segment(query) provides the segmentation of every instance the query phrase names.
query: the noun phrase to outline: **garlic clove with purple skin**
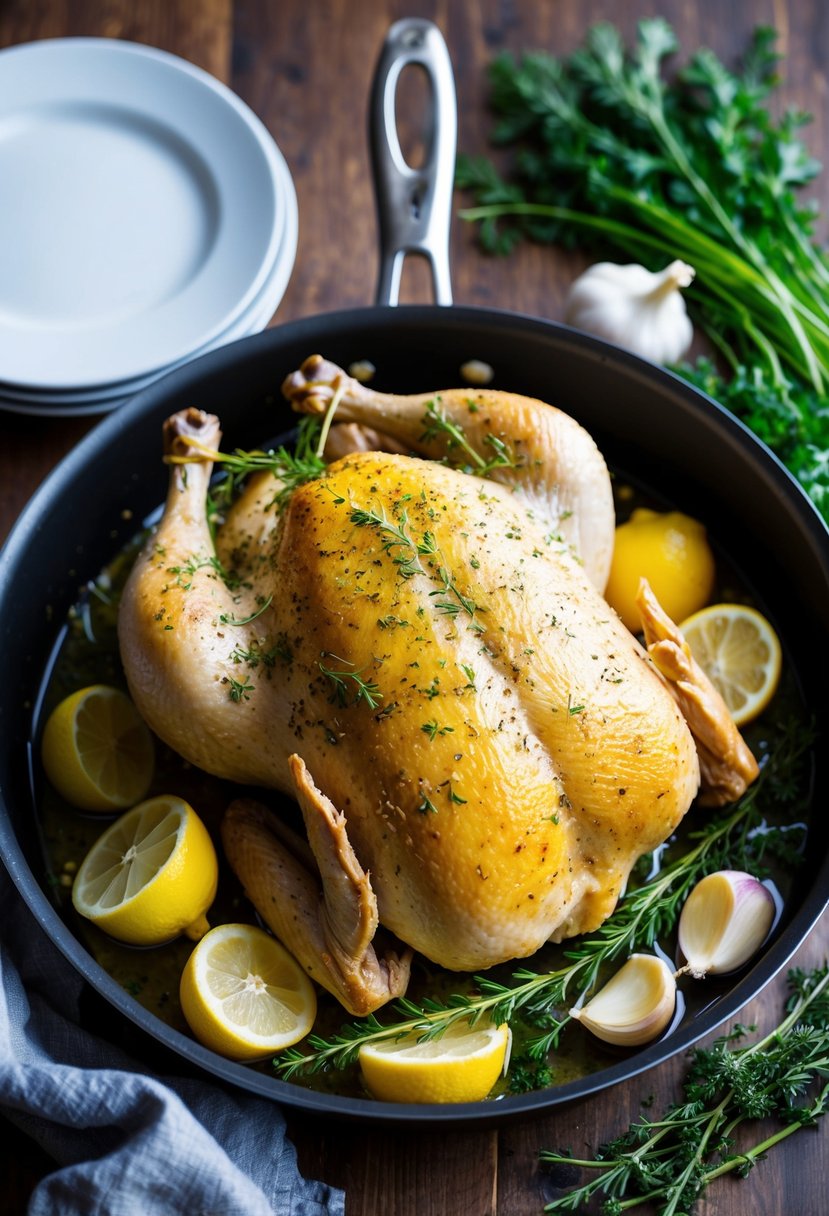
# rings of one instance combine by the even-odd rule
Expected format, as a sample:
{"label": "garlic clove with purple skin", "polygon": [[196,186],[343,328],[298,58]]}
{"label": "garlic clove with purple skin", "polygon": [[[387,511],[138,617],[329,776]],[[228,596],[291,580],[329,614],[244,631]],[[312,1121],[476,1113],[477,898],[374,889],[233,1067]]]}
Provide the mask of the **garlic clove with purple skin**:
{"label": "garlic clove with purple skin", "polygon": [[613,977],[584,1006],[569,1010],[571,1016],[604,1042],[629,1047],[642,1045],[658,1037],[671,1021],[676,1004],[676,981],[673,973],[666,963],[655,955],[633,954]]}
{"label": "garlic clove with purple skin", "polygon": [[775,904],[772,894],[758,879],[742,871],[723,870],[710,874],[695,885],[684,905],[680,917],[678,931],[679,945],[687,964],[680,971],[689,973],[695,978],[703,978],[709,974],[724,974],[735,970],[747,963],[759,949],[768,935],[775,917]]}
{"label": "garlic clove with purple skin", "polygon": [[637,264],[595,263],[575,280],[570,288],[565,305],[565,321],[570,325],[614,343],[656,363],[671,364],[679,361],[691,345],[693,330],[680,289],[689,286],[695,275],[694,268],[676,259],[661,272],[652,272]]}

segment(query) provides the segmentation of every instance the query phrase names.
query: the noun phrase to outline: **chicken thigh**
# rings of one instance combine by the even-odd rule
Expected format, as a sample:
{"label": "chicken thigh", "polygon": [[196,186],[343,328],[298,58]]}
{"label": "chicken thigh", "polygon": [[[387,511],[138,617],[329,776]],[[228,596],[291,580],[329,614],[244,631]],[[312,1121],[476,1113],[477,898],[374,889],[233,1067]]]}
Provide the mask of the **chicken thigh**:
{"label": "chicken thigh", "polygon": [[[125,590],[118,621],[122,656],[133,698],[152,729],[189,761],[226,779],[284,791],[299,801],[310,845],[294,846],[272,813],[246,799],[230,807],[223,829],[224,850],[262,916],[311,974],[354,1013],[365,1013],[405,990],[411,948],[448,969],[475,970],[529,955],[544,943],[595,929],[613,911],[634,861],[671,835],[697,794],[701,772],[693,738],[662,673],[602,599],[615,527],[609,476],[594,442],[573,420],[543,403],[484,389],[404,398],[373,393],[316,357],[286,381],[285,392],[299,410],[337,409],[338,419],[379,429],[416,454],[360,450],[337,460],[279,503],[272,474],[251,478],[213,543],[204,506],[219,421],[192,409],[171,418],[164,432],[172,479],[162,523],[139,557]],[[374,936],[379,922],[405,945],[382,950]]]}

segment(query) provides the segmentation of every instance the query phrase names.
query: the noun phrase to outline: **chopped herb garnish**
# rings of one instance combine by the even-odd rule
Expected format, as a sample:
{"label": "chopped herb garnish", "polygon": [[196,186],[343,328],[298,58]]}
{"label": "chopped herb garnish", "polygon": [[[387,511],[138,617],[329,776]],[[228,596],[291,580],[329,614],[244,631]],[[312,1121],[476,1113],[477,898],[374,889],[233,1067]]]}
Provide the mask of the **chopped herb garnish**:
{"label": "chopped herb garnish", "polygon": [[[359,671],[337,670],[326,667],[321,660],[318,664],[320,670],[325,677],[329,679],[334,687],[336,700],[342,706],[364,702],[371,709],[377,708],[382,697],[381,693],[377,684],[373,682],[364,680]],[[349,703],[349,692],[353,693]]]}

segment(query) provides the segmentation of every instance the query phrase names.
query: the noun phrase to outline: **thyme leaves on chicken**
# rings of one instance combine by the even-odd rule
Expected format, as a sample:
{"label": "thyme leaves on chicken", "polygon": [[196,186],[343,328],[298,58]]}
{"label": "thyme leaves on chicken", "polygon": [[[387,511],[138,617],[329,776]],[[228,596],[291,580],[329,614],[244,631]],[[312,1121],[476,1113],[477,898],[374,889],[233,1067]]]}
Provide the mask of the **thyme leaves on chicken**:
{"label": "thyme leaves on chicken", "polygon": [[431,555],[437,552],[434,534],[427,530],[420,541],[416,541],[408,532],[408,514],[404,508],[400,514],[400,521],[397,525],[387,517],[384,510],[352,508],[349,521],[358,526],[375,528],[382,536],[382,549],[396,565],[401,578],[407,580],[419,573],[428,573],[420,560],[421,556]]}
{"label": "thyme leaves on chicken", "polygon": [[274,643],[266,649],[258,640],[252,641],[248,647],[237,644],[230,656],[233,663],[244,664],[251,669],[255,669],[261,666],[268,670],[274,667],[278,659],[287,664],[292,663],[293,655],[287,636],[283,633],[279,633]]}
{"label": "thyme leaves on chicken", "polygon": [[[622,1135],[601,1147],[594,1159],[578,1159],[568,1152],[542,1150],[540,1160],[548,1165],[565,1165],[591,1171],[591,1179],[548,1204],[543,1211],[575,1211],[600,1194],[607,1197],[601,1211],[611,1216],[645,1205],[662,1204],[662,1216],[688,1213],[711,1181],[733,1171],[744,1178],[769,1149],[825,1115],[829,1102],[829,967],[823,965],[810,971],[794,970],[789,973],[790,996],[784,1016],[771,1032],[747,1045],[733,1046],[747,1031],[742,1025],[707,1048],[694,1050],[683,1086],[683,1102],[672,1104],[661,1118],[642,1117]],[[781,1123],[776,1132],[736,1149],[736,1133],[749,1130],[752,1120],[772,1117]]]}
{"label": "thyme leaves on chicken", "polygon": [[249,694],[255,690],[254,686],[247,678],[241,681],[231,677],[226,677],[226,681],[228,685],[228,696],[231,701],[238,703],[244,700],[249,700]]}
{"label": "thyme leaves on chicken", "polygon": [[451,571],[439,562],[429,564],[428,570],[421,559],[425,557],[441,558],[435,536],[431,530],[424,531],[419,540],[411,533],[408,513],[404,506],[399,509],[397,524],[388,517],[383,509],[351,507],[350,521],[357,526],[374,528],[382,535],[381,547],[395,564],[402,579],[407,580],[419,573],[438,579],[440,586],[428,594],[434,601],[436,610],[443,615],[454,617],[463,612],[470,618],[470,628],[479,633],[483,630],[476,616],[483,608],[461,591]]}
{"label": "thyme leaves on chicken", "polygon": [[246,616],[242,618],[237,617],[231,613],[224,613],[220,614],[219,619],[220,624],[237,627],[244,626],[251,623],[263,614],[270,606],[274,596],[272,594],[262,599],[256,609]]}
{"label": "thyme leaves on chicken", "polygon": [[764,758],[759,777],[733,806],[704,822],[690,837],[686,851],[622,897],[614,913],[591,935],[574,940],[565,953],[566,965],[550,972],[537,972],[525,967],[513,973],[513,984],[504,984],[488,976],[475,976],[473,994],[453,993],[443,1001],[399,999],[392,1007],[398,1019],[385,1023],[372,1016],[346,1025],[328,1039],[312,1034],[303,1047],[286,1049],[273,1063],[278,1073],[287,1078],[331,1068],[344,1069],[355,1061],[361,1045],[414,1033],[424,1039],[439,1037],[451,1025],[460,1020],[511,1021],[519,1012],[542,1031],[526,1044],[529,1057],[543,1063],[571,1019],[564,1009],[597,986],[606,966],[642,948],[650,948],[675,928],[684,900],[700,877],[722,868],[758,869],[756,848],[769,846],[763,832],[769,816],[784,810],[792,821],[804,811],[808,798],[807,758],[814,741],[813,732],[797,720],[782,723]]}
{"label": "thyme leaves on chicken", "polygon": [[231,591],[239,587],[238,580],[223,567],[218,557],[214,554],[201,556],[193,553],[187,560],[178,565],[167,567],[167,573],[176,576],[175,585],[185,591],[191,590],[194,576],[202,569],[209,569],[213,571],[213,575],[221,579]]}
{"label": "thyme leaves on chicken", "polygon": [[519,468],[521,462],[510,450],[507,444],[499,437],[490,433],[485,436],[483,442],[492,449],[493,455],[487,459],[480,454],[470,442],[463,428],[449,417],[441,402],[440,397],[435,397],[427,403],[423,421],[424,429],[420,437],[421,442],[431,442],[441,436],[445,437],[447,452],[459,447],[469,458],[462,465],[462,471],[481,477],[487,477],[495,468]]}
{"label": "thyme leaves on chicken", "polygon": [[433,719],[421,725],[421,731],[425,733],[429,737],[430,741],[434,741],[438,736],[444,736],[455,731],[451,725],[441,725],[436,719]]}
{"label": "thyme leaves on chicken", "polygon": [[272,500],[278,511],[282,509],[298,486],[323,477],[327,467],[323,457],[323,450],[334,415],[343,393],[335,393],[325,415],[303,417],[298,423],[295,442],[292,447],[281,446],[276,449],[246,451],[240,448],[228,453],[214,449],[194,438],[187,439],[192,451],[185,455],[166,455],[165,462],[175,464],[203,463],[209,461],[221,467],[225,475],[211,486],[207,506],[207,515],[212,527],[222,517],[237,496],[246,478],[257,473],[271,473],[279,485]]}
{"label": "thyme leaves on chicken", "polygon": [[343,669],[338,670],[327,667],[320,659],[318,666],[322,674],[332,683],[337,703],[342,706],[364,703],[371,709],[377,709],[382,698],[382,693],[376,683],[364,679],[360,671]]}

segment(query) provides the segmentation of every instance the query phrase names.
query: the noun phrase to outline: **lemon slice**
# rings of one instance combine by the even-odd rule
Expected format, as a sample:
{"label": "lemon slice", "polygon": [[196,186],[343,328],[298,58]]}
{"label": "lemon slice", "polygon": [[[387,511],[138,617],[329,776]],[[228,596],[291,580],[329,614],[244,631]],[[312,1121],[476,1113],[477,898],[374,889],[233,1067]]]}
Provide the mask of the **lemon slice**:
{"label": "lemon slice", "polygon": [[499,1026],[477,1024],[473,1026],[464,1021],[451,1025],[440,1038],[418,1042],[417,1035],[365,1044],[359,1050],[359,1061],[365,1083],[372,1095],[382,1100],[409,1103],[444,1103],[481,1101],[487,1096],[501,1073],[506,1070],[511,1033],[506,1023]]}
{"label": "lemon slice", "polygon": [[239,1061],[251,1061],[268,1056],[295,1043],[311,1030],[316,1014],[316,996],[311,982],[294,959],[279,942],[261,929],[245,924],[225,924],[212,929],[193,950],[181,977],[180,998],[183,1013],[195,1037],[203,1044],[220,1054]]}
{"label": "lemon slice", "polygon": [[724,603],[706,607],[685,620],[680,627],[695,659],[723,697],[737,727],[746,724],[762,712],[776,691],[781,671],[781,647],[778,637],[765,617],[755,609],[739,604]]}
{"label": "lemon slice", "polygon": [[119,941],[142,946],[158,945],[183,933],[197,940],[210,928],[204,915],[215,897],[218,877],[217,855],[207,829],[187,801],[165,794],[140,804],[113,823],[93,845],[77,872],[71,897],[76,911]]}
{"label": "lemon slice", "polygon": [[64,798],[78,808],[91,811],[108,811],[124,809],[134,805],[145,797],[153,777],[154,757],[151,735],[129,697],[118,689],[100,684],[82,689],[61,701],[51,714],[45,726],[42,742],[42,762],[49,781]]}

